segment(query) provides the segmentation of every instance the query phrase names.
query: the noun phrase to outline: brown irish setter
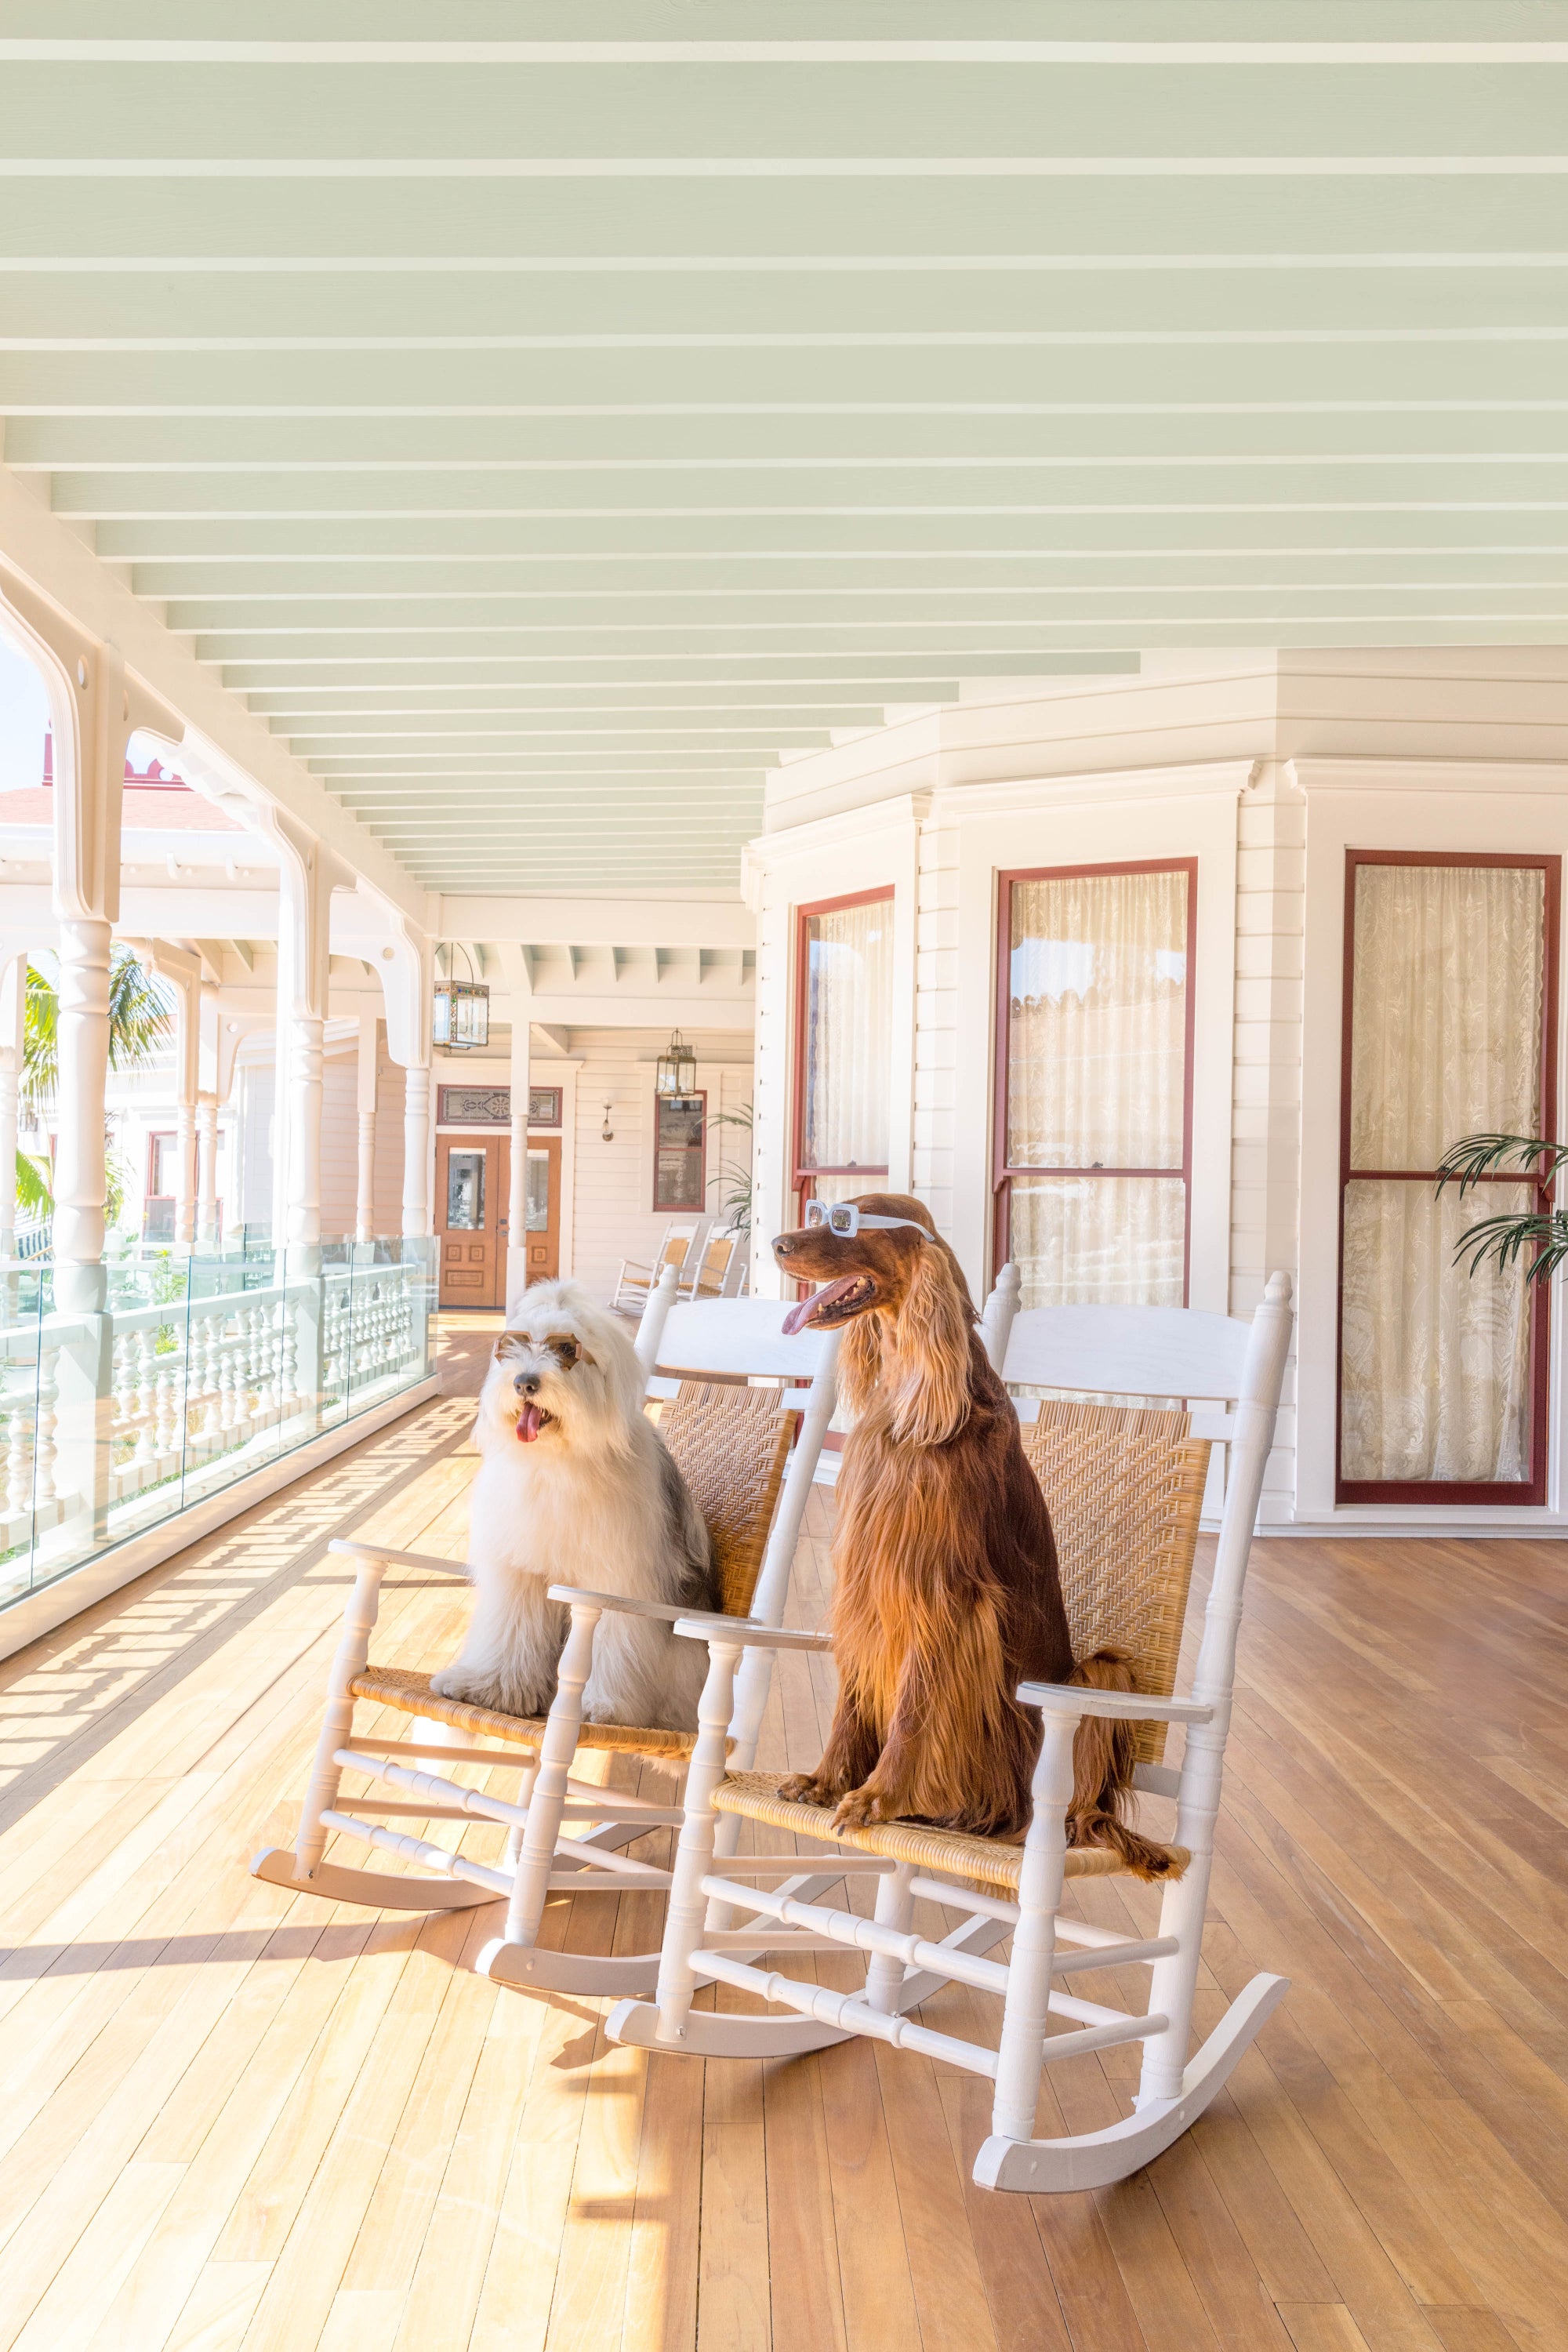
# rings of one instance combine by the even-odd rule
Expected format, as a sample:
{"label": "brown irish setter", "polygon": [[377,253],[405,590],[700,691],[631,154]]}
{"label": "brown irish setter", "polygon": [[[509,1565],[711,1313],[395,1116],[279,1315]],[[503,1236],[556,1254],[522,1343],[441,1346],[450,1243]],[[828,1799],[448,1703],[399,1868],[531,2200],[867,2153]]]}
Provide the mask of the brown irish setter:
{"label": "brown irish setter", "polygon": [[[1102,1650],[1074,1666],[1048,1512],[1023,1451],[1016,1412],[984,1351],[963,1274],[922,1203],[904,1195],[866,1194],[856,1203],[863,1213],[910,1222],[842,1236],[818,1225],[775,1238],[774,1258],[788,1276],[824,1286],[790,1313],[786,1328],[846,1327],[839,1389],[854,1417],[837,1480],[832,1628],[840,1696],[826,1748],[816,1771],[785,1781],[783,1794],[836,1809],[839,1827],[901,1818],[1016,1840],[1031,1817],[1030,1782],[1042,1733],[1038,1714],[1016,1702],[1016,1685],[1026,1679],[1129,1690],[1134,1682],[1120,1653]],[[1138,1875],[1160,1876],[1168,1858],[1125,1823],[1132,1766],[1132,1727],[1085,1717],[1078,1732],[1069,1843],[1113,1847]]]}

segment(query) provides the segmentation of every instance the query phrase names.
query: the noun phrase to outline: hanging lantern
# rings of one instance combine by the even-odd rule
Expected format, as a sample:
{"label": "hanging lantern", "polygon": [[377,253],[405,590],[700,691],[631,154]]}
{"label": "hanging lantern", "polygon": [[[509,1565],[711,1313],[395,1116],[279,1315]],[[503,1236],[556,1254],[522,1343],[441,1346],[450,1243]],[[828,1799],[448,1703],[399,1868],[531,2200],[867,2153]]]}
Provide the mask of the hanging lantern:
{"label": "hanging lantern", "polygon": [[677,1028],[672,1034],[668,1047],[658,1056],[656,1066],[656,1095],[662,1099],[692,1097],[696,1089],[696,1055]]}
{"label": "hanging lantern", "polygon": [[489,991],[487,984],[471,980],[458,981],[448,977],[437,982],[434,1000],[433,1043],[457,1052],[484,1048],[489,1044]]}

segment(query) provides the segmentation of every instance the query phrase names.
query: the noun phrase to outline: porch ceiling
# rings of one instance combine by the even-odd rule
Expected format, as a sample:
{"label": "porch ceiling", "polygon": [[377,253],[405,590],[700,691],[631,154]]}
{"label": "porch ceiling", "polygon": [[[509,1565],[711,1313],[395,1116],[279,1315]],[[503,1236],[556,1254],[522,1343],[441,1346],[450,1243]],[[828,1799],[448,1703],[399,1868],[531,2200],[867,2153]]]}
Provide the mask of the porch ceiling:
{"label": "porch ceiling", "polygon": [[11,0],[0,14],[6,128],[0,164],[0,399],[9,466],[50,476],[53,500],[426,886],[447,891],[732,883],[770,763],[905,704],[955,699],[963,679],[1132,667],[1143,646],[1547,641],[1565,635],[1568,428],[1568,5],[1374,0],[746,5],[384,0]]}

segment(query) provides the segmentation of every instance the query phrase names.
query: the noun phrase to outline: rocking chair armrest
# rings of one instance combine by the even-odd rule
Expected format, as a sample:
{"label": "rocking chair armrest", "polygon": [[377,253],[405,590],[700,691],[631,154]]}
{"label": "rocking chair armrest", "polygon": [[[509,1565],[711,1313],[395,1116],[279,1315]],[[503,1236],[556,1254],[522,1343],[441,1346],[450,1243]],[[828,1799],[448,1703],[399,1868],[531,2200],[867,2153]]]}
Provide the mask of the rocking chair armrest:
{"label": "rocking chair armrest", "polygon": [[387,1567],[429,1570],[465,1579],[468,1576],[468,1563],[438,1557],[407,1552],[368,1541],[336,1538],[330,1541],[328,1549],[330,1553],[375,1560]]}
{"label": "rocking chair armrest", "polygon": [[570,1605],[583,1605],[662,1621],[672,1623],[690,1613],[684,1605],[663,1602],[595,1590],[553,1584],[548,1589],[550,1599]]}
{"label": "rocking chair armrest", "polygon": [[1161,1698],[1142,1693],[1103,1690],[1075,1685],[1058,1685],[1025,1682],[1016,1686],[1018,1703],[1061,1714],[1089,1715],[1112,1720],[1135,1722],[1202,1723],[1211,1719],[1215,1711],[1211,1705],[1188,1699]]}
{"label": "rocking chair armrest", "polygon": [[712,1640],[727,1634],[740,1637],[747,1648],[826,1652],[831,1649],[831,1636],[826,1633],[795,1628],[766,1627],[749,1620],[683,1612],[675,1625],[676,1633],[693,1639]]}

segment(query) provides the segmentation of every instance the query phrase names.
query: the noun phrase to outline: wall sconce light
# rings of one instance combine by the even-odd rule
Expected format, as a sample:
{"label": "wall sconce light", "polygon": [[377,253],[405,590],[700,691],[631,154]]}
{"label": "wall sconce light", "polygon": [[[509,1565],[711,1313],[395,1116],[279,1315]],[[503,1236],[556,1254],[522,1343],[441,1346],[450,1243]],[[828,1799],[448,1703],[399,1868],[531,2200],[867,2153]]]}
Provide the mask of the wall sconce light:
{"label": "wall sconce light", "polygon": [[607,1101],[605,1106],[605,1118],[601,1132],[603,1140],[608,1143],[614,1141],[614,1132],[610,1123],[612,1105]]}

